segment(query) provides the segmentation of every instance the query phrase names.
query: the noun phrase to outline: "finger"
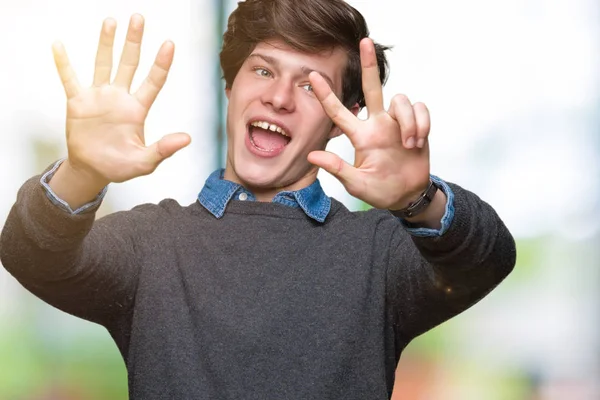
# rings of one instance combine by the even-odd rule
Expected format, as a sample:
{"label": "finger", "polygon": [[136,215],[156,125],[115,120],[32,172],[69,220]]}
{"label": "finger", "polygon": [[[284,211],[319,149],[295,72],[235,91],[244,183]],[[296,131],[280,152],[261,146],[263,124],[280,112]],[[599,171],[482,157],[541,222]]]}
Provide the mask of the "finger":
{"label": "finger", "polygon": [[342,104],[323,77],[317,72],[310,72],[309,78],[315,94],[322,105],[326,113],[332,120],[349,138],[353,142],[355,138],[358,125],[360,121],[355,115]]}
{"label": "finger", "polygon": [[171,42],[165,42],[160,48],[153,65],[147,77],[135,94],[135,96],[143,106],[149,109],[156,99],[160,91],[166,82],[169,70],[172,64],[174,53],[174,44]]}
{"label": "finger", "polygon": [[80,92],[81,88],[80,84],[68,58],[66,51],[62,43],[58,42],[53,44],[52,48],[55,64],[65,91],[68,100],[74,97]]}
{"label": "finger", "polygon": [[131,86],[133,78],[139,64],[141,49],[141,44],[144,27],[144,20],[142,16],[138,14],[136,14],[131,17],[125,44],[122,53],[117,73],[115,77],[114,84],[127,89],[128,91]]}
{"label": "finger", "polygon": [[424,103],[414,103],[413,109],[415,115],[416,127],[417,147],[423,148],[428,138],[430,130],[430,115],[429,111],[427,107]]}
{"label": "finger", "polygon": [[407,149],[411,149],[415,147],[417,143],[417,128],[414,110],[410,101],[405,95],[395,95],[390,105],[389,115],[399,123],[401,130],[401,138],[402,142]]}
{"label": "finger", "polygon": [[362,73],[362,86],[365,97],[366,106],[369,116],[378,114],[384,111],[382,84],[380,79],[374,43],[371,39],[365,38],[360,42],[360,50]]}
{"label": "finger", "polygon": [[346,188],[349,192],[357,172],[356,168],[346,162],[337,155],[326,151],[314,151],[308,154],[308,161],[314,165],[325,170],[337,178]]}
{"label": "finger", "polygon": [[158,141],[147,147],[144,151],[144,163],[142,164],[149,166],[150,171],[146,171],[148,173],[152,172],[161,162],[170,157],[175,153],[189,145],[191,142],[191,138],[188,134],[182,133],[173,133],[165,136]]}
{"label": "finger", "polygon": [[93,82],[94,86],[99,86],[109,84],[111,75],[113,60],[113,49],[116,27],[116,22],[112,19],[109,18],[104,21],[102,27],[96,57],[94,78]]}

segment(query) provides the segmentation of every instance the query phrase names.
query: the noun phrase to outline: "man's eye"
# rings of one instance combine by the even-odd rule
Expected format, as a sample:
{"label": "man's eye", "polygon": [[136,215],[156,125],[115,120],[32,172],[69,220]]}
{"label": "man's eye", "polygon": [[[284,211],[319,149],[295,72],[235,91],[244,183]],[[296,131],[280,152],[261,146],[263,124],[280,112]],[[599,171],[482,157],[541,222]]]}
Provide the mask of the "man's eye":
{"label": "man's eye", "polygon": [[257,75],[264,77],[270,77],[271,75],[271,73],[267,70],[263,68],[255,68],[254,70]]}
{"label": "man's eye", "polygon": [[304,84],[306,85],[302,85],[301,87],[310,92],[313,92],[313,88],[311,84]]}

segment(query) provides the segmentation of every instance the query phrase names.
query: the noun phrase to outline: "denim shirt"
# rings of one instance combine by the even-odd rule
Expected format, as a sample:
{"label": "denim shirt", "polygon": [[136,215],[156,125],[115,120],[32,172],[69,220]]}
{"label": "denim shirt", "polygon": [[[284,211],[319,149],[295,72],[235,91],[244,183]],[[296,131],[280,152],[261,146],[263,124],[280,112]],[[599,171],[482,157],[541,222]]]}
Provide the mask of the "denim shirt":
{"label": "denim shirt", "polygon": [[[256,201],[256,197],[242,185],[223,179],[224,170],[220,169],[213,172],[207,179],[204,186],[198,196],[199,202],[212,214],[217,218],[222,217],[229,202],[233,200],[244,201]],[[323,190],[318,179],[310,185],[297,191],[281,191],[273,198],[272,202],[301,208],[307,216],[319,222],[324,222],[331,208],[331,200]],[[431,179],[436,183],[446,195],[447,201],[445,213],[441,221],[441,229],[417,228],[412,227],[409,223],[399,218],[408,231],[415,236],[431,237],[444,235],[450,225],[454,215],[453,199],[454,195],[447,183],[435,176],[431,175]]]}
{"label": "denim shirt", "polygon": [[[229,202],[233,200],[242,201],[256,201],[256,196],[239,184],[223,179],[224,169],[219,169],[210,174],[198,196],[198,202],[217,218],[222,217]],[[331,210],[331,198],[327,196],[322,188],[318,179],[306,188],[295,191],[281,191],[273,198],[272,202],[282,204],[290,207],[301,208],[307,216],[319,222],[323,223]],[[420,228],[413,227],[407,222],[399,218],[409,233],[416,236],[429,237],[441,236],[447,231],[452,222],[454,215],[454,195],[447,183],[435,176],[431,175],[431,179],[438,185],[447,197],[447,201],[444,216],[442,217],[440,229]],[[53,192],[48,183],[64,159],[61,159],[48,171],[41,177],[40,182],[45,190],[48,197],[53,203],[71,214],[77,214],[82,213],[100,203],[106,194],[107,186],[102,190],[95,199],[73,211],[68,204]]]}
{"label": "denim shirt", "polygon": [[[224,169],[220,169],[213,172],[207,179],[204,186],[198,196],[199,202],[210,212],[216,217],[221,218],[225,211],[227,204],[233,199],[244,201],[256,201],[256,197],[241,185],[223,179]],[[325,195],[318,179],[308,187],[295,191],[283,191],[278,193],[272,200],[273,203],[279,203],[290,207],[301,208],[307,216],[314,219],[319,222],[324,222],[331,208],[331,199]]]}

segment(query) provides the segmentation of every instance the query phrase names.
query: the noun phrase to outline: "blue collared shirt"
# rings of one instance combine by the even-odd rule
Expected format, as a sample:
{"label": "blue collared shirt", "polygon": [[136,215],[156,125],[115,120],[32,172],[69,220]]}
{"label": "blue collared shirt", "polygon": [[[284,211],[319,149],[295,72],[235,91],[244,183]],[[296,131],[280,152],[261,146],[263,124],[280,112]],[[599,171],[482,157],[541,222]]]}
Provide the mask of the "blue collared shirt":
{"label": "blue collared shirt", "polygon": [[[207,179],[204,186],[198,196],[199,202],[212,214],[217,218],[222,217],[229,202],[233,200],[246,201],[256,201],[256,197],[242,185],[223,179],[224,170],[220,169],[213,172]],[[323,190],[318,179],[309,186],[297,191],[281,191],[273,198],[272,202],[279,203],[292,207],[300,207],[306,215],[320,222],[324,222],[331,208],[331,200]],[[429,237],[443,235],[449,227],[454,216],[453,195],[451,188],[441,179],[432,175],[431,179],[438,185],[445,194],[447,198],[445,213],[441,221],[441,229],[414,228],[400,218],[407,230],[413,235]]]}
{"label": "blue collared shirt", "polygon": [[[199,202],[210,212],[217,218],[222,218],[228,203],[233,199],[244,201],[256,201],[256,196],[239,184],[223,179],[224,170],[220,169],[213,172],[207,179],[204,186],[198,196]],[[331,208],[331,199],[325,194],[318,179],[308,187],[295,191],[283,191],[278,193],[271,201],[292,207],[297,207],[302,208],[306,215],[314,219],[319,222],[324,222]]]}
{"label": "blue collared shirt", "polygon": [[[198,201],[212,214],[217,218],[222,217],[229,202],[233,200],[244,201],[256,201],[256,196],[239,184],[223,179],[224,169],[218,169],[209,176],[198,196]],[[273,198],[272,202],[281,204],[291,207],[301,208],[307,216],[319,222],[324,222],[331,209],[331,198],[327,196],[322,188],[318,179],[309,186],[296,191],[281,191]],[[436,183],[446,195],[447,201],[444,215],[441,221],[441,226],[439,230],[427,228],[412,228],[405,220],[400,219],[408,232],[416,236],[431,237],[443,235],[448,229],[454,217],[454,195],[447,183],[435,176],[431,175],[431,179]],[[42,176],[40,182],[46,191],[48,197],[55,204],[71,214],[78,214],[84,212],[101,202],[108,188],[103,189],[93,201],[80,207],[76,210],[72,210],[68,204],[53,192],[48,183],[64,159],[57,162],[49,171]]]}

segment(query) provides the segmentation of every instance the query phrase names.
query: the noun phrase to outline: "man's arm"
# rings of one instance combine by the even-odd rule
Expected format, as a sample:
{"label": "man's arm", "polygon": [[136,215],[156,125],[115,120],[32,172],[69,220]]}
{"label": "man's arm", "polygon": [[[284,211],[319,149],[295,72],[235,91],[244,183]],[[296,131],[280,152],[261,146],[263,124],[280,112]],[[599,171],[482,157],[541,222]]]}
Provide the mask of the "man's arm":
{"label": "man's arm", "polygon": [[474,194],[454,184],[447,184],[452,193],[454,214],[448,229],[440,236],[430,236],[406,235],[404,227],[399,228],[390,248],[390,258],[388,270],[388,298],[396,316],[398,331],[404,341],[408,341],[467,309],[485,296],[503,280],[513,269],[516,261],[516,247],[513,237],[492,207]]}
{"label": "man's arm", "polygon": [[0,235],[0,260],[5,268],[27,289],[48,303],[64,311],[85,319],[104,324],[119,316],[132,305],[139,272],[139,266],[134,244],[143,230],[148,218],[139,210],[112,214],[95,222],[95,214],[99,203],[82,213],[74,214],[53,203],[40,182],[40,175],[28,180],[21,188]]}
{"label": "man's arm", "polygon": [[67,98],[66,135],[68,158],[56,171],[51,171],[50,182],[40,182],[41,176],[32,178],[23,185],[5,224],[0,240],[0,258],[5,268],[27,288],[44,300],[70,313],[99,322],[104,322],[118,315],[132,304],[137,280],[139,264],[135,245],[144,239],[143,234],[160,208],[141,207],[128,212],[116,213],[95,222],[95,212],[101,201],[99,194],[110,182],[122,182],[152,173],[161,162],[189,144],[190,138],[185,134],[171,134],[150,145],[146,145],[144,134],[145,118],[165,83],[173,60],[174,44],[166,41],[160,48],[146,80],[133,94],[130,89],[139,62],[144,20],[141,15],[132,15],[120,63],[112,80],[113,52],[116,24],[111,18],[104,20],[99,39],[93,81],[90,87],[81,86],[62,44],[56,42],[53,47],[54,60]]}
{"label": "man's arm", "polygon": [[[396,313],[398,332],[408,340],[468,308],[491,290],[511,271],[515,263],[515,246],[513,238],[492,208],[470,193],[453,184],[442,194],[437,194],[428,210],[424,213],[397,224],[397,234],[393,236],[392,245],[377,242],[378,250],[389,256],[387,287],[391,308]],[[377,209],[390,210],[405,215],[428,187],[430,178],[429,141],[431,122],[428,108],[421,102],[414,103],[405,95],[399,94],[393,97],[388,110],[384,110],[380,62],[372,39],[364,38],[360,43],[363,94],[369,117],[365,120],[357,119],[358,103],[350,110],[338,99],[324,79],[315,71],[309,77],[315,93],[326,113],[349,139],[355,149],[354,165],[349,164],[335,154],[323,151],[313,151],[308,156],[308,161],[330,173],[338,179],[350,194]]]}

